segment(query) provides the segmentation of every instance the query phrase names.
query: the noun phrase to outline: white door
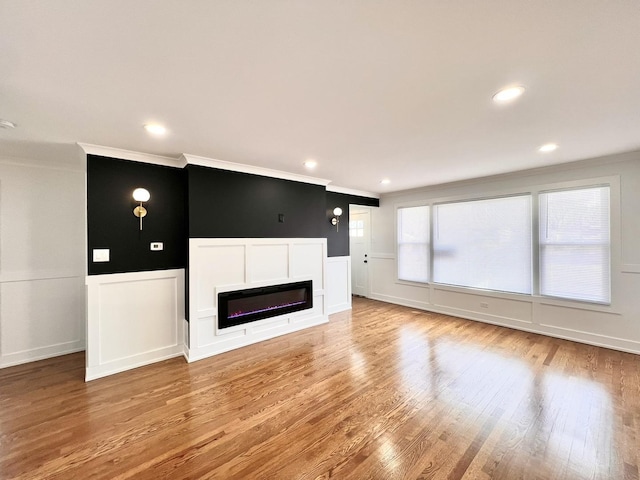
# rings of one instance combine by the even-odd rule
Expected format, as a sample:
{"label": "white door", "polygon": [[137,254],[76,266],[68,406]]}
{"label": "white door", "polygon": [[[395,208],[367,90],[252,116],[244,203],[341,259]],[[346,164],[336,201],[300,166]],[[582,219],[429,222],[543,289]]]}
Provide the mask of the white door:
{"label": "white door", "polygon": [[367,297],[369,296],[369,273],[368,273],[370,245],[370,210],[359,207],[350,207],[349,220],[350,251],[352,270],[352,294]]}

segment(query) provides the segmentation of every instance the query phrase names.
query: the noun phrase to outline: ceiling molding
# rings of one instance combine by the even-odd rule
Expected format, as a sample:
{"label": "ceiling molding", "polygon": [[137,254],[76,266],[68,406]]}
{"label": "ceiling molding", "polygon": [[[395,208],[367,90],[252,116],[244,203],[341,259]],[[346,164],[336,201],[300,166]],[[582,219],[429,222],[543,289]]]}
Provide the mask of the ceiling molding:
{"label": "ceiling molding", "polygon": [[[181,168],[189,164],[225,170],[293,181],[323,186],[327,186],[331,181],[329,180],[260,167],[208,158],[189,154],[183,154],[178,158],[174,158],[116,148],[83,143],[76,143],[85,152],[83,153],[152,164]],[[342,192],[362,196],[377,198],[374,194],[353,190],[354,191]]]}
{"label": "ceiling molding", "polygon": [[271,169],[243,164],[213,159],[187,154],[183,154],[180,158],[185,164],[201,166],[237,172],[263,176],[299,182],[325,186],[329,184],[330,180],[302,175]]}
{"label": "ceiling molding", "polygon": [[121,149],[84,143],[77,143],[84,151],[87,154],[102,156],[120,159],[173,167],[184,167],[185,165],[181,163],[180,158],[175,158]]}
{"label": "ceiling molding", "polygon": [[344,194],[358,196],[362,197],[379,199],[381,194],[371,192],[353,189],[338,186],[328,185],[326,188],[327,192],[339,193]]}

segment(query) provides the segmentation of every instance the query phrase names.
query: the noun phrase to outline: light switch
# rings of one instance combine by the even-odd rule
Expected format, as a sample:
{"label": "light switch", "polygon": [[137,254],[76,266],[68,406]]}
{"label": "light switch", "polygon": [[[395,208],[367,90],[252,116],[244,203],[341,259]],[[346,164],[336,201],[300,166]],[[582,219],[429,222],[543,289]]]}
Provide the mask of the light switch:
{"label": "light switch", "polygon": [[94,263],[101,262],[109,262],[110,258],[110,250],[108,249],[93,249],[93,261]]}
{"label": "light switch", "polygon": [[159,251],[163,250],[163,243],[161,242],[152,242],[150,245],[150,249],[153,251]]}

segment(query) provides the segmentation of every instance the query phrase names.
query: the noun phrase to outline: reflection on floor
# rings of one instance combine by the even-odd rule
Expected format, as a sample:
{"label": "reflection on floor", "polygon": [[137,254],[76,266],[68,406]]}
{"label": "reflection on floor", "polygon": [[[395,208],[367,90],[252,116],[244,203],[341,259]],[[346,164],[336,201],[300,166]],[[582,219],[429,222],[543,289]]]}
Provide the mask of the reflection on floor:
{"label": "reflection on floor", "polygon": [[0,370],[0,478],[156,478],[293,479],[301,478],[378,479],[637,479],[640,450],[640,356],[565,341],[355,297],[353,311],[333,315],[329,323],[191,364],[175,359],[83,384],[84,357],[78,354]]}

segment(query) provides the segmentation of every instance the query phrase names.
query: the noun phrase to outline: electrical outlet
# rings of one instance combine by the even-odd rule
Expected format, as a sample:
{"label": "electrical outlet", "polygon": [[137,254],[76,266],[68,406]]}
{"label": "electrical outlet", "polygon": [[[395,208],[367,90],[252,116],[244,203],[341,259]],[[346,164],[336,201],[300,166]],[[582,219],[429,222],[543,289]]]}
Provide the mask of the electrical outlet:
{"label": "electrical outlet", "polygon": [[159,251],[163,250],[163,243],[161,242],[152,242],[150,245],[150,250],[153,251]]}
{"label": "electrical outlet", "polygon": [[481,302],[480,305],[481,308],[489,308],[489,304],[485,302]]}

